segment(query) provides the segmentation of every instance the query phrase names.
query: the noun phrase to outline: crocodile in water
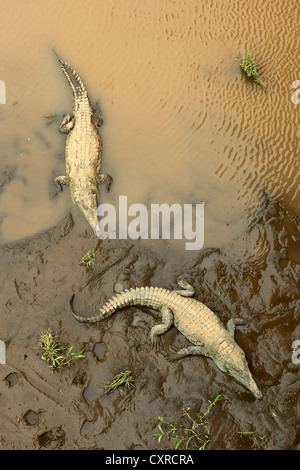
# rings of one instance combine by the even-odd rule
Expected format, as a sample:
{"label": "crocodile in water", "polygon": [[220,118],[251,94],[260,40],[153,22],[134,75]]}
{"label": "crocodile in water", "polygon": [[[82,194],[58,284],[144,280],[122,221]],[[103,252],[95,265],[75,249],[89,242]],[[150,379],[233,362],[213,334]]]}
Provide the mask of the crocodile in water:
{"label": "crocodile in water", "polygon": [[178,284],[182,290],[170,291],[164,288],[152,287],[144,287],[127,290],[116,295],[106,302],[97,314],[85,317],[75,314],[73,310],[74,294],[70,302],[72,314],[79,321],[92,323],[105,319],[116,311],[130,305],[146,306],[161,312],[162,316],[162,323],[153,327],[150,333],[151,342],[155,348],[158,344],[158,337],[170,329],[173,324],[194,345],[182,349],[169,359],[174,360],[179,359],[187,355],[203,355],[211,358],[222,371],[227,372],[236,380],[242,384],[258,399],[262,398],[262,394],[258,388],[249,370],[244,351],[238,345],[234,339],[235,325],[245,323],[242,319],[234,318],[229,320],[226,328],[216,315],[204,304],[190,297],[195,293],[193,287],[185,281],[179,279]]}
{"label": "crocodile in water", "polygon": [[73,90],[73,116],[65,116],[60,126],[60,131],[68,134],[65,151],[66,163],[66,175],[56,177],[54,181],[61,191],[63,185],[68,184],[70,188],[72,201],[77,205],[89,223],[96,235],[99,235],[96,230],[98,222],[97,213],[97,206],[98,184],[101,182],[107,182],[107,191],[112,181],[111,176],[104,174],[100,174],[100,170],[102,154],[102,141],[98,129],[103,122],[101,118],[95,116],[86,90],[79,75],[65,62],[58,58],[59,62],[68,82]]}

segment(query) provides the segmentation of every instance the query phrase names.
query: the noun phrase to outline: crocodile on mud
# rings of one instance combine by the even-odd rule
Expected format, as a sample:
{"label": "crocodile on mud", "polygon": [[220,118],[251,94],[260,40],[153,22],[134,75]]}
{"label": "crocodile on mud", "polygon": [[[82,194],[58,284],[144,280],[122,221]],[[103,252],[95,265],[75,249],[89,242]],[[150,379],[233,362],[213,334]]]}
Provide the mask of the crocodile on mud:
{"label": "crocodile on mud", "polygon": [[108,191],[113,178],[106,174],[100,174],[101,161],[102,155],[102,140],[98,130],[102,123],[102,119],[95,116],[86,90],[79,75],[65,62],[58,58],[63,72],[73,91],[73,116],[68,115],[64,117],[60,126],[60,131],[68,134],[65,151],[66,163],[66,175],[56,177],[54,182],[59,189],[62,190],[62,185],[69,185],[73,203],[77,205],[89,223],[96,235],[99,235],[96,230],[99,221],[97,217],[97,196],[99,193],[98,184],[102,182],[106,182]]}
{"label": "crocodile on mud", "polygon": [[188,355],[203,355],[211,358],[221,371],[227,372],[237,381],[247,388],[256,398],[261,399],[262,395],[255,382],[248,367],[244,351],[238,345],[234,339],[234,331],[236,325],[244,323],[243,319],[233,318],[228,321],[226,328],[216,315],[204,304],[190,297],[195,293],[193,287],[185,281],[179,279],[178,284],[181,289],[173,291],[156,287],[142,287],[123,291],[107,301],[97,314],[90,316],[77,315],[73,310],[74,294],[70,301],[71,311],[77,321],[92,323],[105,319],[116,311],[130,305],[146,306],[161,312],[162,318],[162,323],[153,327],[150,333],[151,342],[154,347],[158,346],[159,336],[169,330],[174,324],[177,328],[193,345],[182,349],[173,356],[169,356],[169,360],[176,360]]}

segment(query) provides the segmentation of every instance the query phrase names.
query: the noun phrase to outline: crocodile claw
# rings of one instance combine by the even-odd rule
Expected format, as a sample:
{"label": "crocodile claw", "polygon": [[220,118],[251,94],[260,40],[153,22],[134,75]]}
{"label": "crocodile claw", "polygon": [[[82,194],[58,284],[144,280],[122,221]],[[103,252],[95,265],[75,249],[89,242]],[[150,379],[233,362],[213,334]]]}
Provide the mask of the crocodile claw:
{"label": "crocodile claw", "polygon": [[151,338],[151,342],[153,349],[157,350],[161,344],[161,338],[157,336],[155,336]]}
{"label": "crocodile claw", "polygon": [[106,185],[106,191],[108,192],[110,189],[110,187],[113,181],[113,178],[112,177],[108,175],[109,178],[108,179]]}
{"label": "crocodile claw", "polygon": [[177,359],[176,354],[169,353],[171,354],[167,354],[164,356],[167,361],[170,362],[175,362]]}

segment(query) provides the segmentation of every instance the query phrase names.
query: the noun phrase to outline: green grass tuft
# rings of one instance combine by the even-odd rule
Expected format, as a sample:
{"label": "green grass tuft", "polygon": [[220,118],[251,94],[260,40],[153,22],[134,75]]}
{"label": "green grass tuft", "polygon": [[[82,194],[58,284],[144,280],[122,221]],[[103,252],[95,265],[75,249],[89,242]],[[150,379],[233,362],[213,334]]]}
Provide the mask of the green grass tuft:
{"label": "green grass tuft", "polygon": [[240,64],[242,71],[246,74],[248,78],[254,80],[254,82],[262,86],[262,87],[266,87],[267,85],[265,82],[261,81],[258,77],[257,66],[253,57],[251,54],[244,54],[242,58],[242,62]]}
{"label": "green grass tuft", "polygon": [[132,371],[128,370],[126,370],[114,376],[114,378],[110,381],[104,382],[105,386],[105,393],[109,393],[115,390],[120,386],[125,385],[128,389],[133,388],[135,387],[134,382],[135,380],[132,374]]}
{"label": "green grass tuft", "polygon": [[[47,330],[47,331],[41,334],[39,340],[39,345],[43,352],[42,357],[41,355],[42,360],[46,361],[52,370],[52,372],[57,369],[60,369],[66,366],[70,366],[70,364],[74,359],[79,358],[87,358],[83,355],[84,349],[77,353],[72,352],[73,346],[72,346],[67,350],[67,346],[61,344],[60,338],[52,333],[51,330]],[[65,353],[66,350],[68,351]]]}
{"label": "green grass tuft", "polygon": [[95,265],[96,259],[94,253],[92,253],[92,250],[89,250],[83,257],[81,260],[79,264],[81,265],[85,265],[86,269],[87,270],[88,270],[93,266]]}

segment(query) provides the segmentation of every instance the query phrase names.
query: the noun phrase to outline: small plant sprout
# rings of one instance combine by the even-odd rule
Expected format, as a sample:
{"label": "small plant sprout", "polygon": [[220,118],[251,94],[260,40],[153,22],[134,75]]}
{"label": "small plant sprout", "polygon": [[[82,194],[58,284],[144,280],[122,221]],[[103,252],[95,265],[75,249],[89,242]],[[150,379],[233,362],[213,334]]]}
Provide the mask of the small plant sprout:
{"label": "small plant sprout", "polygon": [[39,340],[39,345],[44,352],[41,356],[42,360],[46,361],[53,372],[54,370],[59,369],[65,366],[69,366],[72,361],[77,358],[87,358],[83,353],[84,349],[77,353],[72,352],[74,346],[72,346],[67,350],[67,346],[61,344],[60,338],[52,333],[49,329],[46,332],[41,334]]}
{"label": "small plant sprout", "polygon": [[164,420],[164,418],[159,416],[157,421],[159,421],[166,425],[170,427],[170,429],[169,430],[165,432],[160,424],[157,425],[160,432],[152,434],[152,437],[156,437],[159,443],[165,434],[168,438],[173,440],[175,444],[175,450],[176,448],[177,450],[181,443],[184,439],[184,437],[180,437],[178,433],[177,424],[175,424],[171,422],[170,423]]}
{"label": "small plant sprout", "polygon": [[249,437],[252,441],[252,448],[261,443],[259,441],[265,440],[263,439],[265,438],[263,434],[260,435],[254,431],[238,431],[237,434],[239,434],[241,436],[245,436]]}
{"label": "small plant sprout", "polygon": [[130,370],[126,370],[114,376],[114,378],[110,381],[104,382],[105,386],[105,394],[111,392],[115,390],[120,386],[123,385],[127,386],[128,389],[133,388],[135,387],[134,382],[135,381],[131,371]]}
{"label": "small plant sprout", "polygon": [[242,70],[246,75],[248,78],[254,80],[254,82],[262,86],[262,87],[266,87],[267,85],[265,82],[261,81],[258,77],[257,66],[253,57],[251,54],[244,54],[241,60],[240,66]]}
{"label": "small plant sprout", "polygon": [[95,264],[96,260],[94,253],[92,253],[92,250],[89,250],[83,257],[80,262],[81,265],[85,265],[86,269],[87,270],[88,270]]}
{"label": "small plant sprout", "polygon": [[[181,417],[183,422],[187,420],[192,423],[191,425],[183,423],[181,424],[165,421],[163,417],[158,416],[158,426],[159,432],[151,435],[157,439],[159,444],[164,435],[165,436],[175,442],[175,449],[178,449],[181,444],[184,444],[185,449],[188,449],[192,441],[197,445],[198,450],[204,450],[210,441],[211,443],[209,425],[208,421],[205,417],[209,414],[211,409],[222,397],[222,395],[218,395],[210,404],[206,412],[202,415],[198,415],[195,419],[191,417],[189,413],[185,412]],[[198,427],[200,431],[196,431]],[[165,431],[163,428],[164,424]]]}

